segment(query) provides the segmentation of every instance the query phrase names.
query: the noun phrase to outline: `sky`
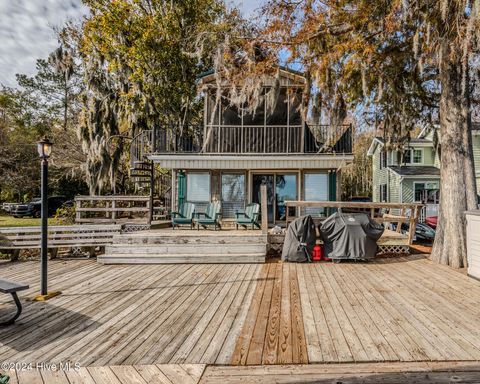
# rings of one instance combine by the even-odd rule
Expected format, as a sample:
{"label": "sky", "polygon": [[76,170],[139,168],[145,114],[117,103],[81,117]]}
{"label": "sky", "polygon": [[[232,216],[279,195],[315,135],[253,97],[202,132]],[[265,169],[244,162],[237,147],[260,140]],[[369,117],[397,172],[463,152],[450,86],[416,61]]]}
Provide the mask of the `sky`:
{"label": "sky", "polygon": [[[82,0],[0,0],[0,85],[13,87],[16,85],[15,74],[20,73],[31,75],[35,73],[35,63],[38,58],[46,58],[57,46],[57,41],[54,30],[55,27],[61,27],[65,21],[79,19],[86,13],[86,9],[82,4]],[[230,0],[227,2],[238,6],[245,15],[249,14],[255,9],[259,7],[264,0]]]}

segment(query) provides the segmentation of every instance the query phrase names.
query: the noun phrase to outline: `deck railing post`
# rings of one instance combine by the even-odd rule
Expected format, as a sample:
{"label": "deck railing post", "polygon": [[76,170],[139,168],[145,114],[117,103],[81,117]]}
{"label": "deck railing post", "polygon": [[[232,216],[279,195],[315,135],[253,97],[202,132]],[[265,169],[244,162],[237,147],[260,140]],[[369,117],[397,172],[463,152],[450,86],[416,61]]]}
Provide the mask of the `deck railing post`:
{"label": "deck railing post", "polygon": [[261,225],[263,235],[268,233],[268,217],[267,196],[267,186],[263,184],[262,184],[260,188],[261,194]]}

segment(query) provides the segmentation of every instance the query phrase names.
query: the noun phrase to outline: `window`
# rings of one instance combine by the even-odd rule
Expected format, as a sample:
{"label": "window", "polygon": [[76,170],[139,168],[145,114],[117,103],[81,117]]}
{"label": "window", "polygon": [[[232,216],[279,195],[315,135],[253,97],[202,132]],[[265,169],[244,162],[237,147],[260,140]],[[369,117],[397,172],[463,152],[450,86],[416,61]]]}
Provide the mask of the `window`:
{"label": "window", "polygon": [[[278,221],[286,221],[286,211],[285,200],[297,200],[297,175],[291,174],[276,174],[275,179],[276,212],[276,217],[274,218]],[[295,216],[295,208],[290,206],[289,211],[289,215]]]}
{"label": "window", "polygon": [[387,156],[386,152],[382,151],[380,154],[380,169],[387,167]]}
{"label": "window", "polygon": [[420,202],[426,204],[439,204],[439,187],[437,182],[414,182],[414,202]]}
{"label": "window", "polygon": [[387,184],[381,184],[380,187],[380,202],[387,202],[388,197],[387,194]]}
{"label": "window", "polygon": [[235,218],[235,211],[244,209],[245,195],[245,174],[222,174],[221,178],[222,204],[222,218]]}
{"label": "window", "polygon": [[423,162],[423,150],[421,149],[415,149],[409,148],[404,151],[404,155],[403,160],[404,164],[422,164]]}
{"label": "window", "polygon": [[210,174],[207,172],[200,173],[187,173],[187,200],[190,202],[206,202],[210,201]]}
{"label": "window", "polygon": [[416,164],[420,164],[423,162],[422,159],[423,155],[423,151],[420,149],[414,149],[412,150],[413,154],[413,163]]}
{"label": "window", "polygon": [[417,202],[421,202],[424,200],[425,190],[425,184],[423,183],[414,183],[414,201]]}
{"label": "window", "polygon": [[404,151],[403,162],[406,164],[410,164],[411,162],[411,149],[408,149]]}
{"label": "window", "polygon": [[[328,194],[329,190],[328,185],[328,173],[306,173],[304,176],[304,184],[305,190],[304,201],[328,201]],[[324,208],[310,207],[305,208],[305,214],[316,215],[320,215],[324,213]]]}

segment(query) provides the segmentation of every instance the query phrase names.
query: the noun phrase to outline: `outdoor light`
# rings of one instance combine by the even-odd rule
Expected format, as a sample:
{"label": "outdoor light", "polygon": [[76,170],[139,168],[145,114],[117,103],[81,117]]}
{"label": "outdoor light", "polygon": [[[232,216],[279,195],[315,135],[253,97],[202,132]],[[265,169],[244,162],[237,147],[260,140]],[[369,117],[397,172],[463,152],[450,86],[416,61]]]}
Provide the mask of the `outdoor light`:
{"label": "outdoor light", "polygon": [[52,143],[46,138],[44,138],[37,143],[37,148],[41,162],[41,290],[40,295],[34,299],[38,301],[44,301],[59,294],[61,292],[48,292],[47,286],[48,272],[48,158],[50,157],[52,149]]}
{"label": "outdoor light", "polygon": [[47,159],[50,157],[52,149],[52,143],[45,136],[42,140],[37,143],[37,150],[39,155],[41,159]]}

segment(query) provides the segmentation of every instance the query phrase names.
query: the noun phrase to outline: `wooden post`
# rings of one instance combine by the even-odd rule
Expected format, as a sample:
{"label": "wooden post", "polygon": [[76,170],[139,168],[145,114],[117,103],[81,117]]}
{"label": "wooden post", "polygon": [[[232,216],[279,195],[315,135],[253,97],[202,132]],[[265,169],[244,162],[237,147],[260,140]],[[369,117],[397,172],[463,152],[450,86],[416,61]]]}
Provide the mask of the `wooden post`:
{"label": "wooden post", "polygon": [[81,208],[81,201],[82,200],[78,199],[76,201],[76,222],[79,223],[81,218],[81,211],[80,213],[79,208]]}
{"label": "wooden post", "polygon": [[115,223],[117,218],[116,205],[116,201],[114,197],[113,196],[112,203],[112,214],[111,218],[114,223]]}
{"label": "wooden post", "polygon": [[263,235],[268,233],[268,218],[267,197],[267,186],[263,184],[262,184],[260,188],[261,192],[261,225]]}
{"label": "wooden post", "polygon": [[410,208],[409,228],[408,240],[410,246],[412,243],[416,228],[416,219],[418,207],[412,206]]}

